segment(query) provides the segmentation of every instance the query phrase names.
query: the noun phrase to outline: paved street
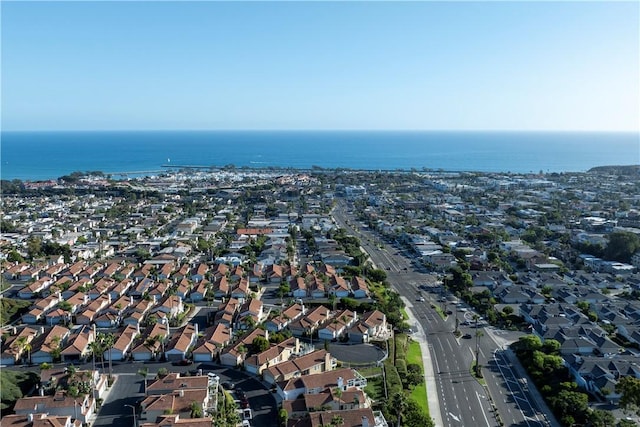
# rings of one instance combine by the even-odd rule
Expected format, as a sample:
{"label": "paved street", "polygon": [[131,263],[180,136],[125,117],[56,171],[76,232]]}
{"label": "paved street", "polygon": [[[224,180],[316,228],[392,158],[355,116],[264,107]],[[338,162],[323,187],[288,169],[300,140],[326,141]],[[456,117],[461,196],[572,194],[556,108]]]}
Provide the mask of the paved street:
{"label": "paved street", "polygon": [[[515,373],[503,368],[509,365],[503,358],[494,359],[494,351],[507,342],[517,339],[513,337],[504,338],[499,345],[493,338],[501,332],[488,337],[483,327],[479,328],[478,349],[485,380],[492,385],[484,388],[470,373],[475,354],[475,337],[476,329],[471,326],[460,326],[462,334],[471,333],[472,339],[456,338],[453,333],[456,315],[462,323],[464,314],[455,312],[444,321],[431,306],[438,304],[445,309],[454,307],[452,302],[440,302],[442,288],[437,275],[426,273],[421,267],[414,265],[402,250],[381,241],[376,235],[361,227],[356,227],[355,220],[348,212],[344,201],[340,201],[333,214],[339,225],[360,238],[363,247],[369,254],[375,265],[387,272],[388,282],[400,293],[412,315],[413,329],[420,332],[413,339],[426,340],[427,359],[433,362],[433,375],[428,375],[429,370],[425,368],[428,393],[436,392],[438,397],[428,396],[432,414],[438,410],[440,417],[433,416],[437,425],[452,426],[495,426],[500,424],[494,413],[493,402],[504,425],[519,426],[557,425],[547,408],[533,398],[529,387],[518,390],[512,380]],[[418,291],[420,285],[427,287],[428,291]],[[425,296],[425,302],[415,301],[420,296]]]}
{"label": "paved street", "polygon": [[133,373],[124,373],[118,375],[116,380],[109,391],[94,423],[94,427],[104,427],[108,426],[121,427],[129,427],[134,426],[133,421],[133,410],[125,405],[136,406],[137,402],[143,398],[143,385],[141,376]]}

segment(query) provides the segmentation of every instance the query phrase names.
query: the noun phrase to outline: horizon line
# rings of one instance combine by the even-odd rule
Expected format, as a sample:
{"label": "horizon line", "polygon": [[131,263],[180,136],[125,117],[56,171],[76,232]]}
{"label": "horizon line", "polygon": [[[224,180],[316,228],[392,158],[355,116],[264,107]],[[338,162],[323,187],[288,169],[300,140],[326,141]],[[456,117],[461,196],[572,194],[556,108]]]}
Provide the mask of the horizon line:
{"label": "horizon line", "polygon": [[475,133],[483,132],[488,133],[640,133],[640,129],[545,129],[412,129],[394,128],[382,129],[360,128],[338,129],[292,128],[260,128],[252,129],[230,128],[186,128],[147,129],[141,128],[131,129],[1,129],[0,133],[42,133],[103,132],[178,132],[369,132],[373,133],[378,132],[405,132],[409,133],[438,132]]}

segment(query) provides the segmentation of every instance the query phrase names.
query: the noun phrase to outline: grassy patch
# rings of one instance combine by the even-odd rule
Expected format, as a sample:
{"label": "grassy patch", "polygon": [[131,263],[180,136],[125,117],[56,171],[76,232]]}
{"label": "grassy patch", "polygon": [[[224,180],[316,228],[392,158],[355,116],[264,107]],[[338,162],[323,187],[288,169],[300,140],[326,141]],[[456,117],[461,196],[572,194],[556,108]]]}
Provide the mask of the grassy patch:
{"label": "grassy patch", "polygon": [[3,291],[11,287],[13,285],[10,283],[5,281],[4,278],[0,278],[0,291]]}
{"label": "grassy patch", "polygon": [[[475,361],[473,361],[471,367],[470,372],[473,377],[482,385],[484,386],[487,384],[486,383],[485,379],[481,376],[476,375],[476,365]],[[480,367],[480,371],[482,368],[482,364]]]}
{"label": "grassy patch", "polygon": [[405,308],[404,307],[401,311],[402,315],[404,320],[408,320],[409,318],[409,316]]}
{"label": "grassy patch", "polygon": [[[422,383],[413,388],[410,394],[410,398],[414,400],[428,416],[429,412],[427,399],[426,384]],[[410,341],[406,356],[407,364],[417,364],[421,366],[424,373],[424,369],[421,351],[419,343],[414,341]]]}
{"label": "grassy patch", "polygon": [[414,387],[410,394],[410,398],[416,402],[428,417],[429,415],[429,409],[427,399],[426,385],[427,384],[423,383],[415,387]]}
{"label": "grassy patch", "polygon": [[422,358],[420,346],[418,342],[411,341],[408,348],[406,358],[408,364],[418,364],[422,366]]}
{"label": "grassy patch", "polygon": [[372,378],[367,380],[367,385],[364,389],[365,393],[374,401],[380,401],[385,399],[384,388],[384,381],[382,376],[378,376],[380,377]]}
{"label": "grassy patch", "polygon": [[446,320],[446,315],[441,308],[436,305],[434,309],[440,316],[443,320]]}
{"label": "grassy patch", "polygon": [[357,370],[363,377],[367,378],[371,378],[379,376],[383,375],[382,374],[382,368],[380,367],[369,367],[367,368],[358,368]]}

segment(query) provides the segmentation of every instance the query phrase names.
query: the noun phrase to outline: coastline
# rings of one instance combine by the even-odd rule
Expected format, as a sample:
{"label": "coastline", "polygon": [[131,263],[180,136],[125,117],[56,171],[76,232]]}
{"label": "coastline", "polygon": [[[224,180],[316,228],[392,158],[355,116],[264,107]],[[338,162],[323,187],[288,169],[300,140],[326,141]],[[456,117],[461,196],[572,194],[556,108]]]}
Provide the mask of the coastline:
{"label": "coastline", "polygon": [[389,171],[400,170],[495,173],[584,172],[601,165],[625,165],[632,159],[640,159],[637,133],[500,132],[374,132],[356,131],[334,132],[269,131],[225,132],[2,132],[0,175],[1,179],[42,180],[55,179],[75,171],[101,171],[107,174],[129,175],[139,172],[155,171],[184,166],[194,169],[223,168],[232,166],[236,169],[329,170]]}

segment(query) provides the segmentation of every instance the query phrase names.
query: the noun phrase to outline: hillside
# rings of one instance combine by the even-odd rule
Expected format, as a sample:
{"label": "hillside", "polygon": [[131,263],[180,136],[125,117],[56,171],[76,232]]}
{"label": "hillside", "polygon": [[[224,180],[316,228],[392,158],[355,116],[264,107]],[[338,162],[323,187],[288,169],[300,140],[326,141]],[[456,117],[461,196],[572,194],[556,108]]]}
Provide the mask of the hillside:
{"label": "hillside", "polygon": [[25,312],[26,312],[32,303],[29,301],[18,300],[16,299],[2,298],[0,301],[0,324],[5,325],[12,322]]}
{"label": "hillside", "polygon": [[636,175],[640,173],[640,165],[618,165],[616,166],[600,166],[591,168],[586,172],[591,173],[604,173],[608,174],[629,175]]}

